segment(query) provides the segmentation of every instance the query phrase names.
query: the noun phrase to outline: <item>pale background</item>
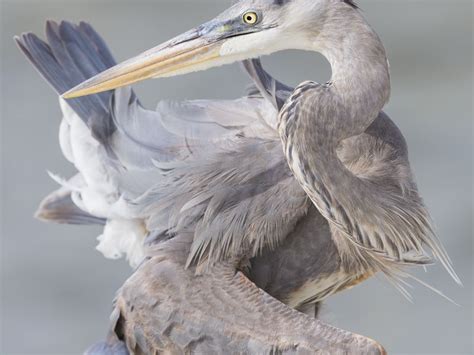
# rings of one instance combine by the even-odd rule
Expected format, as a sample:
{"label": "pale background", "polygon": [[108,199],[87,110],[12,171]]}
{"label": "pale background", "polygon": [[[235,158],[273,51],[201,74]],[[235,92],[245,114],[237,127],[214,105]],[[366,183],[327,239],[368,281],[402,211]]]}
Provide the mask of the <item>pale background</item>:
{"label": "pale background", "polygon": [[[1,0],[1,120],[2,182],[1,265],[2,269],[0,354],[77,354],[105,334],[113,295],[131,272],[124,263],[105,260],[94,249],[99,229],[44,224],[34,220],[32,215],[40,200],[57,186],[46,176],[46,169],[68,175],[73,171],[60,154],[57,137],[60,114],[55,95],[16,49],[11,37],[24,31],[32,31],[41,35],[46,19],[88,20],[104,36],[118,59],[122,60],[157,44],[214,16],[229,4],[229,0],[212,1],[64,0]],[[331,299],[324,309],[323,318],[338,326],[367,335],[378,340],[393,354],[468,354],[473,352],[472,315],[473,256],[472,241],[472,95],[473,75],[472,2],[457,0],[359,0],[361,7],[384,41],[391,61],[393,80],[393,96],[387,110],[404,133],[409,143],[412,162],[420,188],[436,222],[440,237],[447,248],[464,283],[464,288],[457,287],[440,267],[433,267],[423,278],[458,302],[462,307],[455,306],[419,285],[412,291],[416,303],[410,304],[383,280],[373,280]],[[187,76],[150,82],[137,86],[143,101],[151,107],[161,98],[232,98],[240,96],[248,80],[235,65]],[[324,81],[329,78],[329,65],[315,54],[290,52],[265,58],[264,62],[270,71],[286,82],[296,84],[305,79]]]}

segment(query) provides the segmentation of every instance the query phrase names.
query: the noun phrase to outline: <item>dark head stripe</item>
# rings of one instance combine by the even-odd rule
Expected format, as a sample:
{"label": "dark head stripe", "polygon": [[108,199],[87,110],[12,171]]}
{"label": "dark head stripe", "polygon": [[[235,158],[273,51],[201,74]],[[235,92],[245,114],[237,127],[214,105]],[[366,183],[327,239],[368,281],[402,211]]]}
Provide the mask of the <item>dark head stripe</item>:
{"label": "dark head stripe", "polygon": [[[286,4],[292,0],[273,0],[274,4],[277,5],[281,6]],[[341,0],[354,8],[358,8],[358,7],[354,0]]]}
{"label": "dark head stripe", "polygon": [[345,3],[357,9],[358,7],[354,0],[343,0]]}

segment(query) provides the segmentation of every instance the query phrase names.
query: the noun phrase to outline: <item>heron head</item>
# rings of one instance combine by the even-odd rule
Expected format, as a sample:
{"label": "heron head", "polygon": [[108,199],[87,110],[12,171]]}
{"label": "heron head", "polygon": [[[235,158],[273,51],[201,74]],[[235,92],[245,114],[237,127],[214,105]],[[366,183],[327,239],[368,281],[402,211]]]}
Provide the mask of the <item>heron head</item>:
{"label": "heron head", "polygon": [[132,84],[147,79],[173,76],[203,70],[238,61],[257,57],[288,49],[307,49],[311,47],[326,22],[328,10],[337,6],[351,4],[351,0],[241,0],[212,20],[116,66],[86,81],[64,94],[63,98],[72,98],[101,92]]}

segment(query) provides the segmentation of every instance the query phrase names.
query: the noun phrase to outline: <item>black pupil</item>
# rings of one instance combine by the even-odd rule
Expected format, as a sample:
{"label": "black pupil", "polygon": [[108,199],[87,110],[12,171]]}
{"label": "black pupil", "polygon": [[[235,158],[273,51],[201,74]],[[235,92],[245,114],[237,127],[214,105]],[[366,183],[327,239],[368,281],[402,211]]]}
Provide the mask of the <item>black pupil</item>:
{"label": "black pupil", "polygon": [[253,19],[254,18],[250,15],[247,16],[247,21],[251,22]]}

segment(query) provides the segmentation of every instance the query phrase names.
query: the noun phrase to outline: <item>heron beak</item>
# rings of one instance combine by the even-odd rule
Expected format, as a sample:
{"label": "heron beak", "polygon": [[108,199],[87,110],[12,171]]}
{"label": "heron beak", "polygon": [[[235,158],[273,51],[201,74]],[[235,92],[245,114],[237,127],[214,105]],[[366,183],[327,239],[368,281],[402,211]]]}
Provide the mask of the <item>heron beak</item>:
{"label": "heron beak", "polygon": [[63,98],[68,99],[94,94],[118,88],[151,78],[167,77],[206,69],[219,64],[220,50],[224,41],[231,34],[227,26],[214,20],[204,25],[183,34],[138,56],[113,67],[82,83],[62,95]]}

